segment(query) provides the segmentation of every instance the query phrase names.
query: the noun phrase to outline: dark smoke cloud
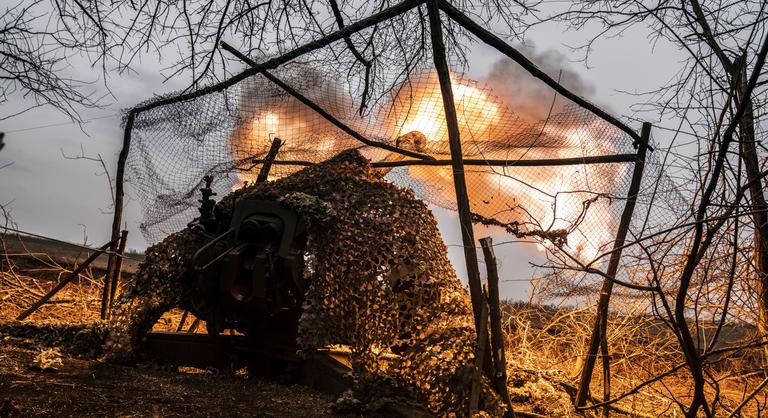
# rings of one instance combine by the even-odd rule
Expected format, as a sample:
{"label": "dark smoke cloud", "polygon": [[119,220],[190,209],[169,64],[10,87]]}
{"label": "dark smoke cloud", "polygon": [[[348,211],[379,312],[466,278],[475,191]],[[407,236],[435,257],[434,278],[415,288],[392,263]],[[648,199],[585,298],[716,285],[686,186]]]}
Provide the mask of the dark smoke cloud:
{"label": "dark smoke cloud", "polygon": [[[491,69],[483,81],[491,87],[494,93],[498,96],[516,113],[521,117],[530,121],[538,121],[546,118],[552,103],[555,93],[550,87],[532,76],[515,62],[507,58],[503,58],[494,63]],[[589,99],[595,92],[595,87],[586,81],[576,72],[569,68],[571,64],[563,54],[554,50],[547,50],[539,52],[529,47],[519,47],[520,51],[546,73],[576,94]],[[563,110],[563,106],[573,103],[558,94],[553,110],[553,114]]]}

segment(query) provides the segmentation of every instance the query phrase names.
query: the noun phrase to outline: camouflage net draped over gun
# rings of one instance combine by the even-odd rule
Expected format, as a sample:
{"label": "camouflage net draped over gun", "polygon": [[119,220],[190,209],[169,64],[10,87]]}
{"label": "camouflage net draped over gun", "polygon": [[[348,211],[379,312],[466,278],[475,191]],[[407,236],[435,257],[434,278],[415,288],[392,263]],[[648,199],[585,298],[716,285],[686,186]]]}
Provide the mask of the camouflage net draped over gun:
{"label": "camouflage net draped over gun", "polygon": [[[466,411],[475,344],[475,333],[468,295],[453,271],[434,218],[426,206],[409,191],[385,182],[370,169],[366,160],[354,151],[348,151],[330,160],[273,182],[253,184],[225,196],[215,209],[217,219],[231,219],[234,202],[244,197],[278,201],[302,214],[308,224],[307,260],[304,273],[310,284],[299,326],[299,341],[302,347],[309,349],[338,344],[350,346],[354,373],[361,387],[374,388],[377,381],[394,381],[397,386],[412,392],[433,412]],[[147,251],[147,260],[137,275],[135,287],[123,300],[110,345],[131,349],[139,338],[164,311],[174,306],[184,306],[189,289],[190,256],[204,243],[192,231],[187,230],[176,233]],[[400,355],[399,361],[389,362],[383,358],[394,352]],[[356,396],[375,398],[376,394],[357,393]],[[493,399],[492,394],[486,393],[485,399]]]}

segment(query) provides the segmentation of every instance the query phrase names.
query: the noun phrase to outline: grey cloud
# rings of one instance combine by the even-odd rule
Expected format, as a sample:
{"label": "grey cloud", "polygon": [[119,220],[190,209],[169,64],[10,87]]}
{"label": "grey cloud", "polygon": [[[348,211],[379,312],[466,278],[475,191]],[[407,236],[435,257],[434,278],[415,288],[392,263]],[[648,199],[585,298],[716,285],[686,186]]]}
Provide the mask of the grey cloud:
{"label": "grey cloud", "polygon": [[[504,58],[496,61],[491,67],[484,80],[501,99],[516,113],[526,120],[535,121],[541,120],[546,118],[556,93],[548,86],[541,81],[532,77],[528,72],[511,59]],[[576,71],[570,68],[571,64],[562,53],[553,50],[537,51],[531,47],[521,47],[521,51],[542,70],[575,93],[583,97],[590,98],[595,92],[595,87],[582,78]],[[571,102],[559,95],[555,101],[554,114]]]}

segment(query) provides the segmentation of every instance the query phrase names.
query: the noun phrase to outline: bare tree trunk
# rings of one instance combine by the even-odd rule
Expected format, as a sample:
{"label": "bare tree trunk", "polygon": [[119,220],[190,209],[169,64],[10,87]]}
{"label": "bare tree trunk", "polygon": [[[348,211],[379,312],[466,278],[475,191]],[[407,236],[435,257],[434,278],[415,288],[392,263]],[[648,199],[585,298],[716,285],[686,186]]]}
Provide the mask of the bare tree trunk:
{"label": "bare tree trunk", "polygon": [[[768,205],[763,190],[763,183],[760,179],[760,169],[756,146],[753,106],[751,99],[747,99],[746,110],[740,122],[740,155],[744,164],[747,180],[752,183],[749,188],[752,218],[754,225],[754,258],[756,277],[756,285],[758,305],[758,331],[764,340],[768,337]],[[747,82],[746,71],[744,68],[741,76],[737,95],[741,101],[744,96]],[[768,346],[764,346],[764,362],[768,362]]]}
{"label": "bare tree trunk", "polygon": [[[610,363],[607,340],[607,324],[608,310],[614,282],[618,269],[622,250],[631,221],[640,187],[645,165],[645,160],[650,138],[651,124],[646,122],[642,124],[641,140],[637,142],[638,150],[630,186],[627,196],[627,200],[621,217],[609,263],[600,293],[595,320],[591,336],[587,343],[586,353],[575,400],[576,406],[584,406],[589,396],[590,383],[598,351],[602,346],[603,371],[604,375],[604,391],[609,397],[610,373]],[[604,400],[608,400],[607,396]]]}
{"label": "bare tree trunk", "polygon": [[[746,55],[732,62],[718,42],[706,19],[705,13],[698,0],[691,0],[690,3],[705,42],[712,49],[722,66],[734,82],[738,82],[736,88],[737,104],[743,100],[747,100],[745,111],[739,121],[740,141],[740,156],[744,164],[747,180],[752,184],[749,188],[752,216],[754,227],[754,257],[758,306],[758,331],[763,338],[768,338],[768,212],[768,206],[763,190],[757,153],[754,119],[754,109],[752,99],[747,97],[748,79],[746,65]],[[768,363],[768,346],[764,346],[764,361]]]}

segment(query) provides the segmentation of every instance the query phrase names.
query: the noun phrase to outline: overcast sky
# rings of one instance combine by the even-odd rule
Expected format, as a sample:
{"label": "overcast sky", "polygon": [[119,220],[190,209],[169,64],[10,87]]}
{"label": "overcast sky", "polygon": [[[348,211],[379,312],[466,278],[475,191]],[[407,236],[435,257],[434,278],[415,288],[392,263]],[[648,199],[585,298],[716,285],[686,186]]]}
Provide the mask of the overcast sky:
{"label": "overcast sky", "polygon": [[[83,111],[84,120],[90,120],[81,130],[64,116],[50,109],[38,109],[0,123],[0,131],[6,132],[6,146],[0,154],[0,166],[12,162],[10,166],[0,170],[0,203],[10,209],[13,219],[21,230],[81,243],[87,238],[88,244],[98,246],[107,241],[111,224],[110,193],[106,177],[97,175],[102,168],[93,161],[65,159],[62,154],[73,156],[83,153],[89,156],[102,155],[113,175],[122,139],[119,112],[153,96],[185,87],[189,80],[172,80],[163,84],[159,71],[161,65],[146,56],[133,74],[108,80],[116,100],[100,111]],[[594,92],[590,99],[617,115],[632,115],[630,107],[638,99],[616,91],[644,91],[659,87],[672,77],[677,63],[682,57],[679,52],[659,44],[654,49],[642,31],[626,32],[623,37],[598,43],[591,56],[589,69],[581,62],[567,62],[580,57],[580,53],[571,51],[568,46],[577,45],[584,36],[566,32],[554,25],[538,27],[529,35],[528,41],[537,54],[552,50],[564,56],[563,68],[578,73]],[[512,244],[496,247],[501,266],[502,297],[525,299],[528,293],[527,279],[533,274],[529,262],[542,262],[541,254],[532,244]],[[435,210],[452,260],[460,276],[465,276],[458,221],[454,213],[443,210]],[[476,43],[470,58],[469,77],[481,80],[501,56],[491,48]],[[124,219],[130,232],[128,248],[144,249],[147,245],[139,231],[140,209],[137,202],[130,200],[130,188]],[[2,110],[6,114],[23,105],[21,98],[17,97]],[[77,66],[71,69],[74,75],[88,74],[88,68]],[[493,235],[496,242],[510,240],[509,236]],[[656,130],[655,139],[663,144],[664,134]],[[641,123],[629,122],[638,132]]]}

